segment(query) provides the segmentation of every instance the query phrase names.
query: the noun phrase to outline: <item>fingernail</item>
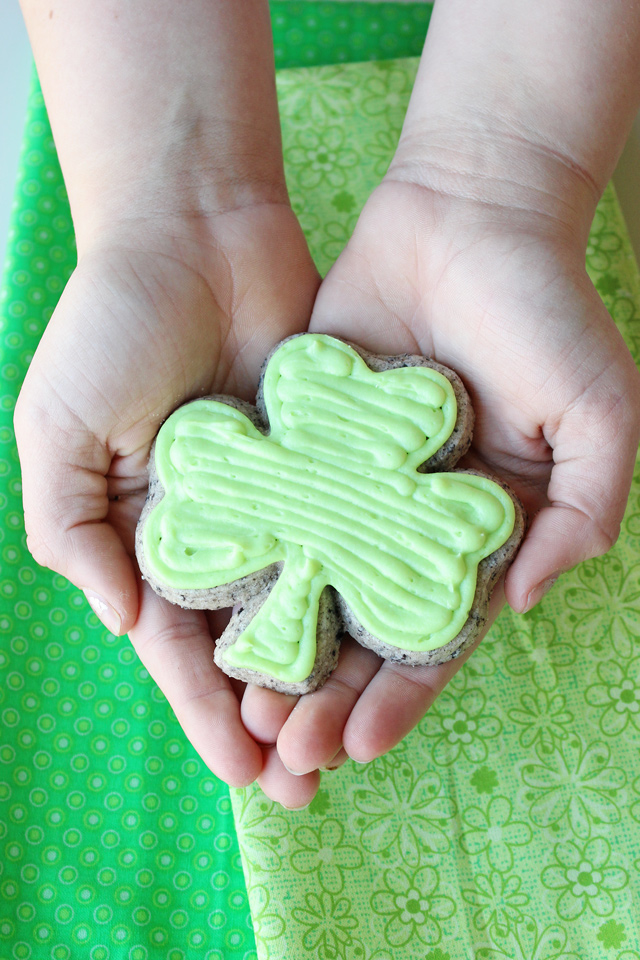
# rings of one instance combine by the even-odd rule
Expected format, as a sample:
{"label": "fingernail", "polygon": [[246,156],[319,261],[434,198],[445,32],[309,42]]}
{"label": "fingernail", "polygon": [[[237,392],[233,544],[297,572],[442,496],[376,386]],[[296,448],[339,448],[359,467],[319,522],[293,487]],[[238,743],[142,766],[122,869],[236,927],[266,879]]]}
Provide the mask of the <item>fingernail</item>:
{"label": "fingernail", "polygon": [[303,806],[295,807],[290,807],[282,803],[281,802],[281,806],[286,810],[291,811],[301,811],[306,809],[310,806],[312,801]]}
{"label": "fingernail", "polygon": [[553,586],[559,578],[560,574],[556,573],[539,584],[530,592],[527,600],[527,604],[524,612],[527,612],[540,602]]}
{"label": "fingernail", "polygon": [[320,771],[330,772],[340,768],[349,758],[343,747],[341,747],[329,762],[324,766],[319,767]]}
{"label": "fingernail", "polygon": [[360,766],[366,765],[372,761],[359,761],[352,758],[353,762],[358,765],[362,765]]}
{"label": "fingernail", "polygon": [[100,596],[94,592],[85,590],[84,593],[89,604],[96,615],[107,629],[112,633],[119,636],[121,632],[121,618],[114,608]]}
{"label": "fingernail", "polygon": [[293,770],[286,766],[286,764],[282,764],[288,772],[293,775],[297,777],[303,776],[306,774],[303,772],[301,772]]}

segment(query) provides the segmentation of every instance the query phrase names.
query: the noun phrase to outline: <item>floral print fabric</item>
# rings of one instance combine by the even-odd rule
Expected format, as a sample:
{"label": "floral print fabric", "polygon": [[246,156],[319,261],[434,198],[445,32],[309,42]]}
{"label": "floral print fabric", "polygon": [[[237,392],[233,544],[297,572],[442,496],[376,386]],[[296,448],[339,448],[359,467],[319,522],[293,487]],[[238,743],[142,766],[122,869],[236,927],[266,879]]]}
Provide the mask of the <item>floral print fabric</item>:
{"label": "floral print fabric", "polygon": [[[365,766],[350,763],[325,777],[309,810],[285,814],[254,787],[231,793],[261,960],[318,957],[324,960],[576,960],[587,957],[640,960],[640,923],[635,906],[640,889],[640,776],[635,775],[640,745],[640,472],[636,478],[619,542],[609,555],[587,562],[562,578],[539,607],[522,618],[505,610],[486,639],[409,737],[387,756]],[[325,272],[348,240],[361,207],[385,171],[398,138],[418,61],[405,60],[281,72],[278,79],[287,174],[292,198],[321,271]],[[592,278],[636,358],[640,357],[640,284],[613,191],[609,188],[600,204],[590,238],[587,265]]]}

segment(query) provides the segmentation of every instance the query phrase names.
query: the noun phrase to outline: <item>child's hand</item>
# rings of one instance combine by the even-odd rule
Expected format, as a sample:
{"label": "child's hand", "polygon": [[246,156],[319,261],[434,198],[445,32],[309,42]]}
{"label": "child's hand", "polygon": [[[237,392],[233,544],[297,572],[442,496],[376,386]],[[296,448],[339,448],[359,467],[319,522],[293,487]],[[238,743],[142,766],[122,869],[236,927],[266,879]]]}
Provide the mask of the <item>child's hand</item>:
{"label": "child's hand", "polygon": [[[128,633],[141,659],[167,697],[189,739],[212,770],[231,785],[253,782],[263,766],[260,732],[254,741],[241,724],[239,702],[244,685],[232,682],[213,664],[216,618],[174,607],[157,597],[145,583],[137,584],[132,541],[148,485],[147,465],[150,446],[163,419],[183,401],[218,391],[253,399],[264,355],[281,339],[306,327],[319,280],[295,217],[286,204],[265,204],[225,213],[207,223],[172,225],[169,233],[160,222],[138,225],[84,253],[35,354],[18,403],[15,423],[21,459],[28,544],[36,559],[84,589],[97,614],[113,632]],[[286,788],[277,797],[288,802]]]}
{"label": "child's hand", "polygon": [[[309,329],[339,335],[378,353],[422,353],[458,370],[470,391],[477,418],[472,451],[464,462],[508,480],[523,501],[534,522],[506,578],[506,598],[516,611],[533,607],[558,574],[586,558],[606,552],[615,541],[628,494],[640,429],[640,378],[627,349],[584,270],[580,239],[569,244],[564,230],[543,217],[443,196],[415,184],[387,179],[369,200],[349,245],[321,286]],[[414,727],[460,665],[460,659],[437,667],[411,668],[383,661],[352,641],[343,647],[339,666],[323,688],[292,706],[268,691],[248,687],[241,712],[249,733],[269,728],[284,765],[301,773],[334,763],[346,755],[365,762],[389,750]],[[503,599],[499,591],[491,606],[494,618]]]}
{"label": "child's hand", "polygon": [[[517,611],[531,607],[558,572],[608,549],[616,537],[628,493],[640,429],[640,389],[633,361],[584,272],[584,252],[595,205],[611,174],[640,101],[640,8],[635,0],[565,0],[485,0],[480,4],[451,0],[436,4],[396,157],[384,182],[367,203],[352,240],[321,287],[310,329],[338,334],[378,353],[422,352],[456,369],[467,383],[476,411],[475,445],[469,460],[511,481],[535,520],[506,580],[506,597]],[[433,668],[404,668],[381,662],[372,652],[344,643],[339,666],[324,688],[293,705],[267,691],[248,687],[241,713],[249,732],[268,728],[284,763],[296,772],[338,763],[348,755],[366,762],[387,750],[412,729],[459,666],[460,660]]]}
{"label": "child's hand", "polygon": [[[220,617],[171,607],[141,583],[140,598],[132,561],[133,536],[147,487],[147,461],[151,444],[163,419],[184,400],[216,390],[253,399],[263,358],[280,339],[307,327],[319,279],[289,204],[284,180],[268,0],[139,0],[134,4],[112,4],[97,0],[59,0],[53,12],[35,0],[21,0],[70,201],[80,261],[36,353],[17,407],[16,426],[24,477],[25,514],[30,546],[38,559],[86,589],[98,614],[114,631],[128,632],[141,658],[170,701],[189,739],[212,770],[231,784],[249,784],[264,768],[273,772],[276,753],[260,730],[255,739],[241,726],[239,702],[244,687],[221,674],[212,661]],[[317,787],[317,773],[302,785],[291,778],[266,789],[289,806],[308,802]]]}

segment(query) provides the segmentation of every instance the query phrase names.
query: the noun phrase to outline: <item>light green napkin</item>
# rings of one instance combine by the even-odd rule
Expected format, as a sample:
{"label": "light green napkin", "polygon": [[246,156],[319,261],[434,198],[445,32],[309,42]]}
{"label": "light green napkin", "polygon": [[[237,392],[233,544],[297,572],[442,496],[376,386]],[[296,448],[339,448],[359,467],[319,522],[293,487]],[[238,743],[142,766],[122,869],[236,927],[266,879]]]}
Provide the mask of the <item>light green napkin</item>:
{"label": "light green napkin", "polygon": [[[640,477],[637,473],[619,544],[608,556],[585,563],[563,578],[536,611],[522,618],[505,611],[484,642],[410,736],[389,755],[364,767],[349,763],[323,779],[320,791],[308,811],[288,814],[253,787],[231,793],[260,960],[316,958],[354,960],[639,960],[640,778],[635,774],[640,754]],[[384,173],[397,140],[417,64],[414,60],[284,71],[278,78],[288,186],[318,265],[325,272],[347,241],[364,201]],[[636,357],[640,356],[640,283],[612,188],[608,188],[595,218],[588,251],[588,270]]]}

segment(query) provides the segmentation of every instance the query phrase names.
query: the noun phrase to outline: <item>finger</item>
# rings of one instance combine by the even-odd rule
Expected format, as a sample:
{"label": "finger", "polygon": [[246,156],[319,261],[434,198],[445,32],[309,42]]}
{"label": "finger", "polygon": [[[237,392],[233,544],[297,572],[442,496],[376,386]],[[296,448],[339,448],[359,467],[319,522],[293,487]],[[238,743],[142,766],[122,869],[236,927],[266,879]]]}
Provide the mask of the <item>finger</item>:
{"label": "finger", "polygon": [[[226,608],[222,609],[205,611],[207,624],[211,638],[217,641],[230,621],[232,613],[232,608]],[[229,683],[239,703],[241,703],[247,686],[246,682],[236,678],[229,677]]]}
{"label": "finger", "polygon": [[139,617],[129,636],[141,660],[167,698],[184,732],[207,766],[221,779],[232,786],[245,786],[254,781],[262,768],[262,752],[242,724],[238,699],[228,679],[216,666],[213,659],[214,645],[204,613],[172,606],[157,596],[148,585],[143,584]]}
{"label": "finger", "polygon": [[404,738],[418,723],[452,678],[475,650],[504,603],[504,595],[501,581],[495,588],[490,600],[487,623],[474,643],[457,658],[435,666],[407,666],[386,661],[363,692],[348,719],[343,734],[344,749],[355,762],[366,763],[386,753]]}
{"label": "finger", "polygon": [[278,753],[288,770],[299,775],[324,767],[328,767],[343,745],[343,733],[351,712],[364,690],[380,668],[380,659],[374,652],[363,647],[350,637],[345,637],[342,643],[337,667],[323,686],[313,693],[301,697],[283,726],[277,740]]}
{"label": "finger", "polygon": [[52,409],[38,410],[25,393],[16,406],[15,429],[22,468],[23,499],[28,548],[38,563],[60,573],[84,591],[94,611],[109,630],[118,635],[127,632],[135,621],[138,608],[138,590],[134,567],[120,536],[107,520],[109,508],[106,477],[112,456],[79,422],[62,430]]}
{"label": "finger", "polygon": [[248,684],[243,697],[241,707],[241,716],[246,729],[257,742],[263,744],[275,744],[281,729],[298,701],[299,697],[278,692],[252,684]]}
{"label": "finger", "polygon": [[560,574],[584,560],[608,552],[618,537],[631,485],[640,432],[640,392],[634,372],[628,383],[619,385],[620,393],[595,409],[582,405],[579,410],[564,419],[552,441],[554,448],[554,463],[547,493],[549,504],[537,514],[506,578],[506,598],[516,612],[528,611],[541,599]]}
{"label": "finger", "polygon": [[262,771],[258,778],[258,784],[266,795],[271,799],[276,801],[288,810],[303,809],[311,803],[319,787],[320,777],[317,771],[298,777],[293,775],[286,770],[275,746],[263,747],[263,754],[264,758]]}

